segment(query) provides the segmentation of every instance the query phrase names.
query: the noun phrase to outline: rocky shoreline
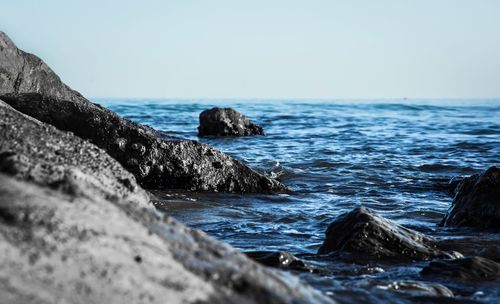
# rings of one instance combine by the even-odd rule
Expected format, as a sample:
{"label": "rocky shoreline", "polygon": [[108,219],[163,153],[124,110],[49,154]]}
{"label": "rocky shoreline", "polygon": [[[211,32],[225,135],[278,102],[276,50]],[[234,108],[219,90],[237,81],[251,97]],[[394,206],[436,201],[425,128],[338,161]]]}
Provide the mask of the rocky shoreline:
{"label": "rocky shoreline", "polygon": [[[182,189],[190,191],[251,193],[285,193],[291,191],[280,182],[207,145],[192,141],[164,136],[153,129],[130,121],[99,105],[92,103],[70,88],[38,57],[18,49],[6,34],[0,31],[0,247],[5,254],[0,267],[0,292],[5,303],[117,303],[121,302],[148,303],[207,303],[334,303],[342,299],[319,292],[286,271],[324,274],[330,271],[308,263],[288,252],[249,252],[243,253],[156,210],[151,202],[151,194],[143,189]],[[423,279],[434,282],[436,278],[471,281],[499,281],[500,262],[492,252],[478,252],[473,256],[466,256],[424,234],[394,223],[365,208],[357,208],[334,220],[327,229],[324,242],[318,251],[318,257],[342,259],[360,264],[371,261],[393,261],[410,265],[418,261],[430,261],[421,271]],[[454,201],[440,226],[471,227],[487,231],[498,229],[500,221],[500,169],[492,167],[482,173],[451,181],[449,191]],[[234,110],[216,108],[200,114],[199,136],[236,136],[265,135],[262,128]],[[422,290],[428,296],[440,298],[453,296],[453,292],[439,284],[420,282],[399,282],[395,289]]]}

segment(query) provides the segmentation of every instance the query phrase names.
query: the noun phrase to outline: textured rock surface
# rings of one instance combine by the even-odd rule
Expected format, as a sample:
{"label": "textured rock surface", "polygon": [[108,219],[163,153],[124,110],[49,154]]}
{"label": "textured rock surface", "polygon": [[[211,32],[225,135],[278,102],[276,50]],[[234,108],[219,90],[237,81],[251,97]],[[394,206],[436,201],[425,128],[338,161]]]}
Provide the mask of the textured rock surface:
{"label": "textured rock surface", "polygon": [[455,188],[454,192],[454,197],[452,205],[441,223],[442,226],[464,226],[480,228],[487,228],[500,229],[500,168],[495,167],[491,167],[480,174],[476,174],[461,180]]}
{"label": "textured rock surface", "polygon": [[236,250],[196,230],[189,228],[169,217],[159,215],[150,205],[147,193],[136,184],[134,177],[103,151],[89,142],[23,115],[0,101],[0,214],[0,293],[4,303],[165,303],[197,302],[218,303],[260,303],[264,301],[271,303],[328,303],[333,301],[313,289],[301,283],[291,275],[260,266]]}
{"label": "textured rock surface", "polygon": [[453,279],[472,281],[496,281],[500,280],[500,264],[488,259],[480,257],[469,257],[452,260],[433,261],[421,271],[422,276],[442,277],[455,278]]}
{"label": "textured rock surface", "polygon": [[60,129],[73,132],[78,136],[91,141],[121,163],[126,169],[134,174],[141,185],[148,188],[179,188],[196,191],[261,192],[281,192],[287,190],[282,184],[253,170],[229,156],[209,146],[192,141],[162,138],[152,129],[129,121],[106,109],[90,102],[61,82],[59,78],[45,63],[35,56],[19,50],[5,34],[0,31],[0,98],[18,110]]}
{"label": "textured rock surface", "polygon": [[330,224],[326,232],[326,238],[318,252],[320,254],[326,254],[331,252],[346,253],[352,257],[357,257],[361,259],[373,258],[378,259],[413,260],[426,260],[436,258],[453,258],[458,256],[458,253],[450,253],[439,250],[436,245],[433,239],[413,230],[409,229],[383,218],[371,211],[365,208],[357,208],[352,211],[338,217],[334,222]]}
{"label": "textured rock surface", "polygon": [[265,135],[262,127],[249,120],[248,118],[231,108],[220,108],[217,107],[204,111],[200,114],[199,119],[200,124],[198,128],[198,136],[240,136],[261,135]]}

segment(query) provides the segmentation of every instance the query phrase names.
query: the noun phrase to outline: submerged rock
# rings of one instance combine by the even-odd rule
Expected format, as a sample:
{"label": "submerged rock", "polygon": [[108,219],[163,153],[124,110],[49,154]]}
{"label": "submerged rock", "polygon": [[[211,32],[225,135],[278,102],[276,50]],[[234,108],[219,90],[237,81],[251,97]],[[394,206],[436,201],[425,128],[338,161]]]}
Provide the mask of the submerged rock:
{"label": "submerged rock", "polygon": [[395,292],[402,293],[414,296],[423,296],[446,297],[453,297],[454,295],[452,291],[446,287],[440,284],[430,282],[410,281],[394,281],[386,285],[382,285],[376,286],[380,289],[385,290],[389,290]]}
{"label": "submerged rock", "polygon": [[243,115],[231,108],[220,108],[216,107],[202,112],[199,117],[200,126],[198,128],[198,136],[240,136],[261,135],[265,135],[262,127],[256,124]]}
{"label": "submerged rock", "polygon": [[447,260],[433,261],[421,271],[422,276],[443,277],[453,278],[455,279],[467,281],[496,281],[500,280],[500,264],[488,259],[481,257],[469,257],[452,260]]}
{"label": "submerged rock", "polygon": [[5,34],[0,31],[0,98],[18,110],[39,120],[53,125],[59,129],[72,132],[79,137],[87,139],[104,150],[119,162],[129,171],[133,173],[141,185],[148,188],[177,188],[195,191],[258,192],[283,192],[288,190],[282,184],[251,169],[239,161],[209,146],[194,141],[164,138],[152,129],[132,122],[122,118],[113,112],[90,102],[64,84],[54,72],[38,57],[19,50]]}
{"label": "submerged rock", "polygon": [[0,101],[0,208],[0,291],[2,302],[11,303],[165,303],[263,303],[331,303],[331,300],[288,274],[260,266],[233,248],[210,237],[198,230],[188,228],[172,218],[158,214],[150,204],[148,195],[136,182],[134,177],[104,151],[89,142],[22,114]]}
{"label": "submerged rock", "polygon": [[431,238],[413,230],[406,228],[386,219],[363,207],[361,207],[340,216],[332,223],[331,223],[326,231],[326,239],[318,251],[318,254],[325,254],[333,252],[337,252],[342,254],[347,253],[349,256],[361,259],[371,259],[418,260],[427,260],[435,258],[454,258],[460,255],[456,253],[445,252],[437,248],[435,241]]}
{"label": "submerged rock", "polygon": [[322,269],[312,265],[310,265],[286,251],[250,251],[248,252],[244,252],[247,256],[256,261],[266,266],[288,270],[302,271],[306,272],[321,273],[325,273],[328,271],[326,269]]}
{"label": "submerged rock", "polygon": [[446,215],[440,224],[442,226],[463,226],[479,228],[496,229],[500,229],[500,168],[495,167],[491,167],[480,174],[476,174],[465,178],[460,181],[455,188],[454,193],[454,198],[451,206]]}

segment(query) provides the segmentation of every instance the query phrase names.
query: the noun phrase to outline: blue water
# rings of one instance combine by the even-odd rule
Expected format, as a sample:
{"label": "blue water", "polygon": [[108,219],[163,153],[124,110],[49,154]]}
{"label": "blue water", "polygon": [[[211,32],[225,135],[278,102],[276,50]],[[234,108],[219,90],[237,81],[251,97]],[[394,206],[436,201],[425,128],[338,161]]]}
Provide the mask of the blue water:
{"label": "blue water", "polygon": [[[332,275],[299,274],[304,280],[342,302],[370,302],[417,303],[422,299],[413,297],[412,293],[391,290],[390,283],[404,281],[423,281],[418,273],[425,263],[417,263],[402,265],[386,264],[354,265],[339,261],[321,260],[314,256],[323,239],[326,226],[339,214],[351,210],[357,206],[366,206],[399,223],[451,243],[456,242],[457,250],[469,254],[500,241],[500,234],[474,232],[466,229],[444,229],[436,226],[452,202],[444,189],[449,179],[457,175],[469,175],[500,164],[500,100],[399,100],[357,101],[173,100],[112,100],[100,99],[95,101],[128,118],[175,136],[196,140],[209,144],[280,180],[293,190],[293,194],[267,195],[206,194],[185,193],[181,191],[155,192],[164,202],[164,207],[167,212],[189,225],[198,228],[243,250],[286,250],[314,264],[331,269]],[[197,138],[198,113],[213,106],[225,106],[234,108],[263,126],[267,136],[236,138]],[[500,284],[484,283],[478,285],[437,281],[452,289],[456,296],[455,300],[472,300],[482,302],[500,302]]]}

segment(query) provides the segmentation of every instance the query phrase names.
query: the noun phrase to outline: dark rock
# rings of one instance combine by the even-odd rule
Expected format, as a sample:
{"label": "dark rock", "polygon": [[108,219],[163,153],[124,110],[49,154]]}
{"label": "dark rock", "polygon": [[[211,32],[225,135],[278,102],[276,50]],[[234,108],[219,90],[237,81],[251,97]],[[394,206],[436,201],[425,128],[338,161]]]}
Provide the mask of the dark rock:
{"label": "dark rock", "polygon": [[200,125],[198,128],[198,136],[240,136],[261,135],[265,135],[262,127],[249,120],[248,118],[231,108],[220,108],[216,107],[202,112],[199,117]]}
{"label": "dark rock", "polygon": [[286,251],[250,251],[248,252],[244,252],[247,256],[256,261],[266,266],[288,270],[302,271],[306,272],[319,273],[324,273],[328,271],[309,264],[308,264],[290,253]]}
{"label": "dark rock", "polygon": [[378,288],[385,290],[389,290],[395,292],[407,294],[415,296],[423,296],[446,297],[453,297],[454,295],[452,291],[448,288],[440,284],[430,282],[410,281],[394,281],[386,285],[379,285]]}
{"label": "dark rock", "polygon": [[480,257],[469,257],[452,260],[447,260],[433,261],[421,271],[422,276],[443,277],[453,278],[455,279],[467,281],[496,281],[500,280],[500,264],[488,259]]}
{"label": "dark rock", "polygon": [[149,201],[149,195],[136,184],[134,177],[104,151],[89,142],[22,114],[0,101],[0,224],[0,292],[3,303],[162,303],[166,302],[178,303],[332,303],[330,299],[291,276],[276,270],[260,266],[233,248],[210,237],[198,230],[188,228],[174,219],[157,213]]}
{"label": "dark rock", "polygon": [[420,233],[404,227],[384,218],[365,208],[361,207],[340,216],[332,223],[331,223],[326,231],[326,239],[319,249],[318,254],[325,254],[333,252],[344,254],[362,259],[417,260],[427,260],[435,258],[454,258],[460,255],[456,253],[445,252],[437,248],[435,241],[431,238]]}
{"label": "dark rock", "polygon": [[19,50],[5,34],[0,31],[0,98],[18,110],[39,120],[53,125],[59,129],[72,132],[79,137],[87,139],[104,150],[119,162],[129,171],[133,173],[141,185],[147,188],[176,188],[197,191],[262,192],[283,192],[288,190],[282,184],[251,169],[239,161],[209,146],[192,141],[164,138],[152,129],[129,121],[98,105],[90,102],[64,84],[50,68],[37,57]]}
{"label": "dark rock", "polygon": [[459,182],[454,191],[455,195],[451,206],[446,215],[440,224],[442,226],[463,226],[479,228],[494,229],[500,229],[500,168],[495,167],[491,167],[480,174],[476,174],[466,178]]}
{"label": "dark rock", "polygon": [[462,182],[464,179],[464,177],[462,176],[457,176],[450,179],[447,186],[448,194],[450,197],[454,198],[456,195],[459,187],[458,187]]}

